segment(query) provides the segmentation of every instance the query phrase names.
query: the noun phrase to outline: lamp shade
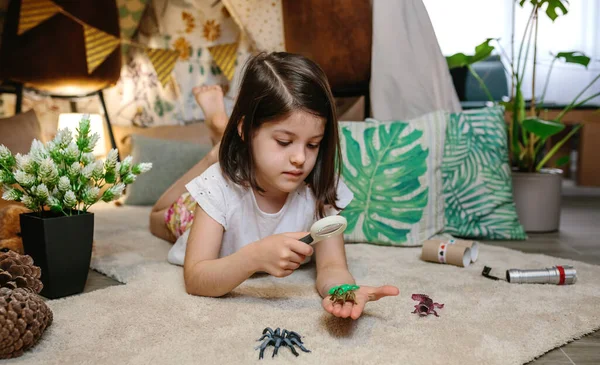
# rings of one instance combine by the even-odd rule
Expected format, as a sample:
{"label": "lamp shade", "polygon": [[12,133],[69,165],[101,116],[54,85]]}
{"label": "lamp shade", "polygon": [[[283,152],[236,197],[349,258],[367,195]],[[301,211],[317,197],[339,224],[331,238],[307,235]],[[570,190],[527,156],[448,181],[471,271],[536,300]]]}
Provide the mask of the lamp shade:
{"label": "lamp shade", "polygon": [[[107,153],[103,119],[101,115],[97,114],[88,114],[90,121],[90,134],[97,133],[100,137],[92,153],[97,157],[104,157]],[[63,113],[59,115],[58,129],[70,129],[75,139],[77,135],[77,129],[84,114],[74,113]]]}
{"label": "lamp shade", "polygon": [[[10,2],[6,15],[0,50],[0,80],[10,80],[22,83],[26,86],[55,95],[78,96],[93,93],[116,83],[120,77],[121,57],[120,46],[116,48],[92,73],[88,74],[85,42],[83,26],[62,13],[56,14],[18,36],[19,17],[22,1],[15,0]],[[118,12],[115,0],[82,0],[78,1],[68,0],[51,0],[56,4],[85,23],[119,39],[120,33]]]}

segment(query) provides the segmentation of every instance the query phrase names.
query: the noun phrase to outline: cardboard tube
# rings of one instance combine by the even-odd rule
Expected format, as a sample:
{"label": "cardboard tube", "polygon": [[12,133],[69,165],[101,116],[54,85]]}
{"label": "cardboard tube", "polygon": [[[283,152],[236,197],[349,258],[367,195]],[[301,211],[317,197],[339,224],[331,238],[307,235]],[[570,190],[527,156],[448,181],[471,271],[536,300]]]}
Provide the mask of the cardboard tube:
{"label": "cardboard tube", "polygon": [[460,246],[468,247],[470,248],[471,256],[471,262],[475,262],[478,258],[479,244],[477,241],[473,241],[456,239],[449,239],[445,240],[437,238],[432,240],[442,242],[447,242],[450,244],[454,244]]}
{"label": "cardboard tube", "polygon": [[440,263],[445,263],[461,267],[468,267],[471,262],[471,251],[469,247],[456,245],[457,244],[449,244],[445,242],[437,240],[428,240],[423,243],[421,259],[425,261]]}

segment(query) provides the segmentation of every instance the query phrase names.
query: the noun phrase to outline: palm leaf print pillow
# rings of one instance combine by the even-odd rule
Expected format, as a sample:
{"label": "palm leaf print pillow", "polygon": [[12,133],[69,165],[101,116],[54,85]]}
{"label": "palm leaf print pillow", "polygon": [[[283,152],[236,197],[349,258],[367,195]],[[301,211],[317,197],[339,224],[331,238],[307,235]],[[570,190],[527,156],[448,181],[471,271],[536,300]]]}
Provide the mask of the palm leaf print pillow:
{"label": "palm leaf print pillow", "polygon": [[340,122],[340,136],[343,164],[342,179],[354,194],[354,200],[340,213],[349,221],[344,236],[346,242],[365,243],[402,246],[416,246],[443,230],[444,214],[441,175],[441,167],[445,135],[445,112],[435,112],[407,121],[380,121],[369,119],[365,122]]}
{"label": "palm leaf print pillow", "polygon": [[445,202],[445,232],[456,236],[492,240],[496,239],[519,240],[526,239],[526,234],[519,221],[513,201],[511,171],[508,159],[508,146],[504,108],[498,106],[450,114],[446,134],[446,141],[442,167],[443,191]]}

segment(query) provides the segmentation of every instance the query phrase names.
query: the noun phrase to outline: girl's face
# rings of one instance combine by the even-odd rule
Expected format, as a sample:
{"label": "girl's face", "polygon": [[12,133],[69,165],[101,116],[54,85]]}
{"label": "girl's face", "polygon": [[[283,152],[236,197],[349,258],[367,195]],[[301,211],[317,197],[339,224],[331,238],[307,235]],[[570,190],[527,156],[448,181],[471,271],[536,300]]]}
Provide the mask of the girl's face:
{"label": "girl's face", "polygon": [[293,192],[307,177],[315,165],[325,128],[325,119],[303,111],[294,111],[287,118],[262,124],[255,133],[252,140],[257,181],[259,186],[266,190],[267,195]]}

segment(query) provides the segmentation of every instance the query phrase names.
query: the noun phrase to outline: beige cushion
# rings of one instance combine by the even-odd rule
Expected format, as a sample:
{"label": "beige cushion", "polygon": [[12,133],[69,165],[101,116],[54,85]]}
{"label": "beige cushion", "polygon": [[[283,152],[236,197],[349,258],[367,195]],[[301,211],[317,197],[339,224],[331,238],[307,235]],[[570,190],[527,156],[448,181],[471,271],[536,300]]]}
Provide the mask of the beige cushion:
{"label": "beige cushion", "polygon": [[[122,158],[131,155],[132,147],[131,137],[133,134],[153,138],[181,141],[193,142],[204,145],[211,144],[210,134],[208,129],[203,122],[200,122],[187,125],[163,126],[152,127],[120,126],[113,126],[113,131],[117,147]],[[110,141],[107,137],[108,148],[110,148]]]}
{"label": "beige cushion", "polygon": [[[32,141],[35,139],[42,140],[42,135],[41,128],[36,115],[32,109],[28,111],[11,117],[0,119],[0,144],[4,145],[15,155],[18,153],[25,154],[29,153]],[[1,200],[2,190],[0,185],[0,208],[12,202],[7,202],[2,199]]]}
{"label": "beige cushion", "polygon": [[0,144],[2,144],[9,148],[14,155],[18,153],[25,154],[29,152],[33,139],[42,140],[42,135],[41,128],[36,115],[32,109],[28,111],[11,117],[0,119]]}
{"label": "beige cushion", "polygon": [[182,176],[201,160],[212,148],[212,144],[199,144],[191,142],[148,137],[135,134],[132,137],[132,163],[150,162],[154,165],[151,170],[139,176],[134,183],[128,187],[124,203],[128,205],[154,205],[165,191]]}

